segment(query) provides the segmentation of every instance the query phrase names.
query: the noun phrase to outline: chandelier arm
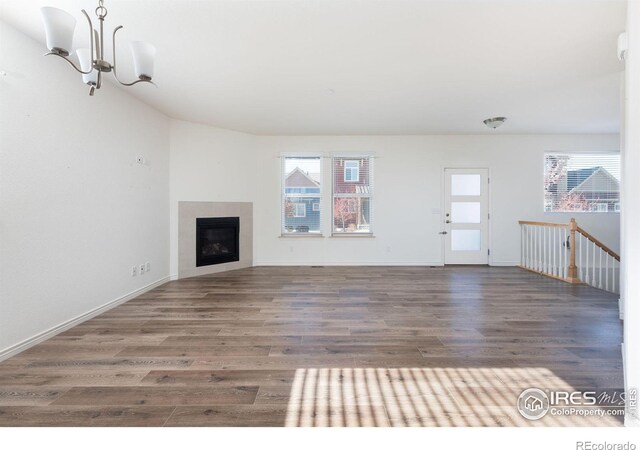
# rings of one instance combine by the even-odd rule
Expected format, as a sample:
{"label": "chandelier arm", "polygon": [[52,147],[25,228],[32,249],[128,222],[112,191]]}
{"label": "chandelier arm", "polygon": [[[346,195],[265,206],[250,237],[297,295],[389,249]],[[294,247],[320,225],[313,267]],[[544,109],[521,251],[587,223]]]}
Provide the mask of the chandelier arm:
{"label": "chandelier arm", "polygon": [[112,59],[113,60],[112,67],[113,74],[117,81],[119,81],[117,75],[116,54],[116,32],[123,28],[122,24],[114,29],[112,37],[113,50]]}
{"label": "chandelier arm", "polygon": [[100,89],[102,84],[102,71],[98,71],[97,78],[96,89]]}
{"label": "chandelier arm", "polygon": [[63,59],[69,63],[76,71],[82,74],[89,74],[92,72],[93,68],[89,71],[86,72],[77,67],[73,61],[66,57],[58,53],[54,52],[49,52],[45,54],[44,55],[44,56],[53,55],[53,56],[57,56]]}
{"label": "chandelier arm", "polygon": [[142,82],[146,82],[151,84],[157,87],[157,85],[150,80],[143,79],[139,79],[130,83],[126,83],[122,81],[118,78],[117,72],[116,57],[116,32],[123,28],[123,26],[119,26],[114,29],[113,34],[112,40],[113,46],[113,59],[112,70],[114,77],[121,85],[128,86],[132,86],[138,83]]}
{"label": "chandelier arm", "polygon": [[136,84],[146,82],[144,83],[149,83],[157,87],[157,86],[153,81],[144,79],[139,79],[135,81],[130,83],[126,83],[122,82],[116,78],[116,79],[121,85],[128,86],[132,86]]}
{"label": "chandelier arm", "polygon": [[93,66],[93,61],[95,60],[94,49],[94,35],[93,31],[94,31],[91,19],[87,13],[83,8],[81,11],[88,21],[90,34],[90,40],[91,62],[91,66]]}

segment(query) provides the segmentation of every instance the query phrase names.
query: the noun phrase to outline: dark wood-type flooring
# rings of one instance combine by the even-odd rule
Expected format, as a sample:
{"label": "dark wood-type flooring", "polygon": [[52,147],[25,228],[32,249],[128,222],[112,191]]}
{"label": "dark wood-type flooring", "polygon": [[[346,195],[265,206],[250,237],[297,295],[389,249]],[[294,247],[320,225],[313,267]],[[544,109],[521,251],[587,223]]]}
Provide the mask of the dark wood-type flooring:
{"label": "dark wood-type flooring", "polygon": [[514,268],[462,267],[432,268],[404,267],[260,267],[170,282],[0,363],[0,426],[452,426],[621,425],[620,417],[546,417],[533,423],[521,417],[515,407],[517,397],[524,388],[563,389],[621,389],[623,384],[620,346],[622,332],[616,296],[589,287],[570,285]]}

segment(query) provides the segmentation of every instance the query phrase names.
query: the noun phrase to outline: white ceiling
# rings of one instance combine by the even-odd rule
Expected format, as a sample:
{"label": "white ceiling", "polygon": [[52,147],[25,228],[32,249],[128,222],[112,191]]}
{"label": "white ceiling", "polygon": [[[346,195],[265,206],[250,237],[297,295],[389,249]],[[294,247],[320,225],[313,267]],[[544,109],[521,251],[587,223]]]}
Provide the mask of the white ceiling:
{"label": "white ceiling", "polygon": [[[259,134],[444,134],[471,133],[616,133],[619,128],[619,78],[624,66],[616,59],[616,37],[624,30],[626,2],[598,0],[507,1],[461,0],[432,1],[402,0],[172,0],[138,1],[104,0],[109,12],[106,23],[109,34],[118,23],[126,26],[119,34],[122,44],[139,39],[154,43],[158,50],[155,79],[159,89],[145,84],[123,89],[174,118]],[[98,0],[0,0],[0,18],[44,43],[38,7],[45,5],[57,6],[77,15],[76,44],[81,46],[88,33],[79,10],[84,7],[92,15]],[[127,48],[118,51],[120,74],[133,76]],[[481,120],[500,115],[509,119],[497,132],[486,129]]]}

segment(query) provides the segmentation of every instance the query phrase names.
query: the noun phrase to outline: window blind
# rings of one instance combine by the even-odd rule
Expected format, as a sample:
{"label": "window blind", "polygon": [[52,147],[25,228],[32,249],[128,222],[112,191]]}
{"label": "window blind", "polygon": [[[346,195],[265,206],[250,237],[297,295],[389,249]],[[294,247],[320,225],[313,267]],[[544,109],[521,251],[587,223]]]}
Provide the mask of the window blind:
{"label": "window blind", "polygon": [[282,234],[298,234],[321,233],[321,217],[322,173],[322,160],[320,156],[287,156],[282,158]]}
{"label": "window blind", "polygon": [[332,202],[333,234],[350,233],[372,233],[371,223],[372,219],[373,185],[372,166],[373,158],[369,156],[337,156],[332,158],[333,182],[333,197]]}
{"label": "window blind", "polygon": [[620,208],[620,157],[619,153],[581,154],[564,154],[546,153],[544,164],[544,208],[546,212],[618,212]]}

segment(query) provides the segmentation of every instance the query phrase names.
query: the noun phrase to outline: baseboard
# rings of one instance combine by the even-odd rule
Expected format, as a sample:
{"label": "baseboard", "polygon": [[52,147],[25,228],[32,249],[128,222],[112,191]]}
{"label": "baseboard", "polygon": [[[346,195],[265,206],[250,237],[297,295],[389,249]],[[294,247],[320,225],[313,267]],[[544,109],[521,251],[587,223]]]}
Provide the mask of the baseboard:
{"label": "baseboard", "polygon": [[113,308],[134,298],[169,281],[170,276],[166,276],[152,283],[138,289],[78,316],[14,345],[0,351],[0,362],[15,355],[79,324]]}
{"label": "baseboard", "polygon": [[304,266],[347,266],[382,267],[387,266],[410,267],[443,266],[443,262],[329,262],[325,261],[319,262],[311,262],[307,261],[303,262],[299,262],[293,261],[289,262],[273,261],[274,262],[266,261],[255,262],[254,267],[283,266],[289,267]]}

